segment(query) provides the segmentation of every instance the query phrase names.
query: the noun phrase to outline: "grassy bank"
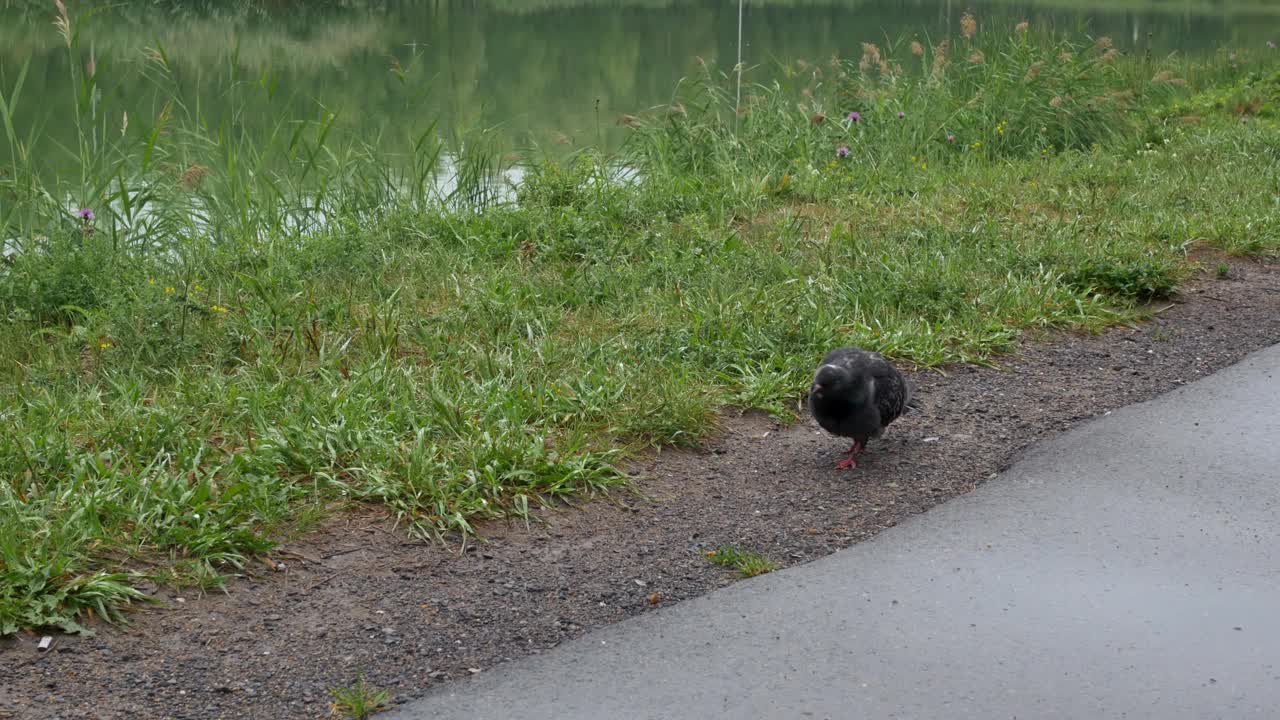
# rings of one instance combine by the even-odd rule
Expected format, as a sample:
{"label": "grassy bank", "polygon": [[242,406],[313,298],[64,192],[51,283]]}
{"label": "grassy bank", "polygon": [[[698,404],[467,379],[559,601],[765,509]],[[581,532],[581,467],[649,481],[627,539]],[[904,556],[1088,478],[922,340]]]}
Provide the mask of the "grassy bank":
{"label": "grassy bank", "polygon": [[[516,515],[549,498],[597,491],[620,483],[618,461],[637,446],[695,442],[727,405],[791,414],[817,357],[834,344],[856,343],[920,366],[987,361],[1033,328],[1097,328],[1134,317],[1140,303],[1169,294],[1187,272],[1186,252],[1199,243],[1238,253],[1273,254],[1280,248],[1279,55],[1262,47],[1195,63],[1118,56],[1105,41],[1072,42],[1008,28],[933,46],[874,47],[852,62],[790,65],[775,83],[743,85],[710,69],[678,88],[671,106],[617,120],[634,131],[621,155],[522,161],[525,180],[510,203],[489,188],[498,165],[473,136],[453,164],[430,126],[400,130],[398,154],[336,129],[331,117],[284,118],[268,137],[202,125],[199,110],[166,103],[153,117],[124,119],[93,99],[104,74],[70,62],[80,93],[66,101],[81,127],[78,176],[42,183],[39,131],[2,122],[35,93],[10,74],[0,114],[9,151],[0,154],[0,232],[14,250],[0,274],[0,634],[45,624],[73,628],[84,611],[111,617],[143,577],[208,586],[272,547],[272,539],[343,500],[383,504],[419,533],[469,532],[476,519]],[[279,90],[264,80],[237,84],[227,104],[269,103]],[[152,60],[157,84],[175,82],[161,51]],[[68,18],[68,53],[80,58],[75,18]]]}

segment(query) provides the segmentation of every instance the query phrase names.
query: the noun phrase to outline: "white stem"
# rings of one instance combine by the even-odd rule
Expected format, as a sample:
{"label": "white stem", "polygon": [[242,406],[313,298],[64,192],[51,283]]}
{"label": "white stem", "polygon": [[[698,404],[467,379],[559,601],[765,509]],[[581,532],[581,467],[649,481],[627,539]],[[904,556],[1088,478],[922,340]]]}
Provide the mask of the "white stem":
{"label": "white stem", "polygon": [[745,0],[739,0],[738,5],[738,28],[737,51],[737,89],[735,105],[735,132],[737,127],[740,114],[742,71],[743,73],[742,55],[743,13],[744,4]]}

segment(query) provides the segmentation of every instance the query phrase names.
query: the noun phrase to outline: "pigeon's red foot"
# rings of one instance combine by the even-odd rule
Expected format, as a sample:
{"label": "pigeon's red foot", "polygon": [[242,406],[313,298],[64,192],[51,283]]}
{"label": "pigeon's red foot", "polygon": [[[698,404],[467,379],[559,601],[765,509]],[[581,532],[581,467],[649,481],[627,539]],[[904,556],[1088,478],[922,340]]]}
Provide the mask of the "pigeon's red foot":
{"label": "pigeon's red foot", "polygon": [[855,440],[852,446],[847,452],[848,457],[837,463],[836,467],[839,471],[858,467],[856,458],[865,451],[865,446],[861,443]]}

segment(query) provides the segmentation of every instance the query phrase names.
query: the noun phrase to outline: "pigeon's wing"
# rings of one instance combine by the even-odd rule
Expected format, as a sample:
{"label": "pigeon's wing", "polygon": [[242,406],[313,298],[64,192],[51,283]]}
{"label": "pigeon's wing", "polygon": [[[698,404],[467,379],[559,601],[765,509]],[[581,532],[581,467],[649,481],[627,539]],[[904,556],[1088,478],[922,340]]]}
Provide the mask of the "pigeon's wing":
{"label": "pigeon's wing", "polygon": [[912,402],[912,389],[908,382],[894,366],[881,356],[875,355],[868,361],[868,369],[875,381],[875,403],[879,412],[882,426],[887,426],[903,414]]}

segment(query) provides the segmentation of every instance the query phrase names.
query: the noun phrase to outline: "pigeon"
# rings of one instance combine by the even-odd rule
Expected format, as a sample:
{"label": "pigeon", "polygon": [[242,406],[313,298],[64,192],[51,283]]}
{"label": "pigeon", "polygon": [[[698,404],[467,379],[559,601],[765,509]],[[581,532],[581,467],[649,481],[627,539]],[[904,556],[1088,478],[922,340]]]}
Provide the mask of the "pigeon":
{"label": "pigeon", "polygon": [[848,452],[848,457],[837,464],[837,470],[857,467],[856,457],[864,451],[868,440],[881,435],[886,427],[910,409],[915,409],[912,387],[895,367],[880,354],[851,347],[832,350],[823,360],[816,372],[809,396],[810,412],[821,427],[832,434],[853,439],[853,445]]}

